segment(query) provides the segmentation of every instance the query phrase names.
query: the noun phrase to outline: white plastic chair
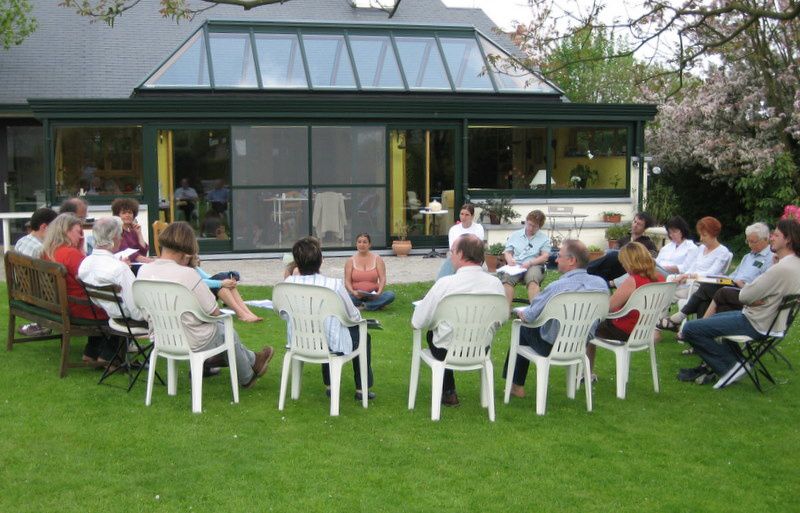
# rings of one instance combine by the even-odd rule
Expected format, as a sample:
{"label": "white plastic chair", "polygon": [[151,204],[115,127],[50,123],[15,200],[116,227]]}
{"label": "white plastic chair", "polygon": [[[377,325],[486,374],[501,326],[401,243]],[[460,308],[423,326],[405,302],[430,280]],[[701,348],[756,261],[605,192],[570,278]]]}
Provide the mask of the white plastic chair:
{"label": "white plastic chair", "polygon": [[[238,380],[234,340],[233,321],[231,315],[210,316],[203,311],[195,296],[183,285],[169,281],[137,279],[133,285],[134,299],[139,308],[146,312],[154,337],[154,347],[150,356],[145,404],[150,406],[154,379],[158,357],[166,358],[168,363],[167,386],[169,396],[177,393],[177,377],[176,360],[188,360],[190,364],[191,378],[192,412],[199,414],[202,410],[202,395],[203,363],[209,358],[227,351],[234,404],[239,402]],[[224,323],[224,343],[218,347],[202,351],[192,351],[189,342],[191,338],[180,319],[186,313],[193,315],[203,322],[214,323],[222,319]]]}
{"label": "white plastic chair", "polygon": [[[278,409],[284,410],[286,391],[291,370],[292,391],[291,398],[296,401],[300,396],[303,363],[329,364],[331,395],[330,416],[339,416],[339,406],[341,375],[343,364],[359,356],[359,368],[362,386],[362,406],[368,408],[367,333],[367,321],[363,320],[354,323],[349,320],[342,298],[334,291],[324,287],[310,284],[278,283],[274,288],[272,300],[274,311],[286,320],[289,337],[288,349],[283,361]],[[330,352],[325,334],[324,324],[325,318],[336,317],[343,326],[359,326],[359,346],[347,355],[335,355]]]}
{"label": "white plastic chair", "polygon": [[[583,366],[586,395],[587,411],[592,411],[592,389],[589,365],[586,348],[592,326],[606,317],[610,300],[607,293],[582,291],[557,294],[550,299],[537,319],[531,323],[524,323],[517,319],[513,320],[504,398],[505,403],[509,402],[517,354],[535,363],[537,375],[536,411],[538,415],[545,415],[550,365],[567,366],[567,396],[571,399],[575,397],[576,382],[576,371]],[[533,348],[519,344],[521,327],[541,327],[550,319],[558,321],[559,328],[557,337],[549,355],[543,356],[537,353]]]}
{"label": "white plastic chair", "polygon": [[445,368],[456,371],[481,370],[481,406],[488,407],[489,421],[495,421],[493,368],[491,358],[491,345],[497,328],[508,319],[508,303],[504,295],[496,294],[455,294],[446,297],[438,304],[429,328],[434,328],[441,323],[447,323],[452,329],[447,347],[447,353],[444,360],[440,361],[432,355],[430,349],[422,347],[422,331],[429,327],[413,330],[413,343],[408,408],[414,410],[419,377],[420,362],[424,362],[432,369],[432,387],[431,420],[440,419],[442,388]]}
{"label": "white plastic chair", "polygon": [[637,288],[620,311],[609,314],[606,319],[613,319],[622,317],[635,310],[639,312],[639,317],[636,324],[627,341],[620,341],[595,337],[589,342],[594,345],[614,352],[616,360],[617,390],[617,398],[625,399],[629,373],[631,353],[646,350],[650,352],[650,357],[654,390],[659,393],[659,385],[654,336],[656,325],[664,309],[668,307],[674,295],[677,283],[650,283]]}

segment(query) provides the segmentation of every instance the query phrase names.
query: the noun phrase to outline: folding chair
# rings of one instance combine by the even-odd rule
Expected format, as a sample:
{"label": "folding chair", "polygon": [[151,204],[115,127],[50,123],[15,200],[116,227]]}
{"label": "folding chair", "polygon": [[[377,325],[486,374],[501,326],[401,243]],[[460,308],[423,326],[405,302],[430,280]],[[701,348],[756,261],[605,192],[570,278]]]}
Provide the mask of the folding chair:
{"label": "folding chair", "polygon": [[[797,313],[800,308],[800,294],[786,295],[782,300],[765,336],[757,339],[742,335],[717,337],[717,342],[722,343],[728,342],[736,352],[739,359],[739,367],[736,372],[731,373],[728,379],[719,385],[724,388],[732,378],[743,368],[758,390],[763,393],[759,377],[759,373],[772,383],[777,384],[767,369],[762,357],[769,352],[777,361],[778,356],[791,366],[785,356],[779,352],[776,346],[783,340],[786,334],[791,328]],[[783,325],[783,330],[778,328]]]}
{"label": "folding chair", "polygon": [[[128,374],[129,380],[127,391],[131,390],[142,371],[147,365],[153,345],[149,340],[149,329],[147,321],[137,321],[126,316],[122,305],[121,288],[117,285],[112,284],[101,286],[91,284],[78,280],[84,289],[91,302],[91,307],[97,319],[95,308],[99,308],[97,303],[104,301],[115,304],[120,315],[116,317],[109,317],[106,332],[111,336],[116,336],[120,339],[114,359],[119,362],[119,366],[107,366],[100,380],[100,384],[109,376],[121,370]],[[144,346],[139,343],[139,339],[148,339]],[[161,384],[166,385],[161,376],[156,373]]]}

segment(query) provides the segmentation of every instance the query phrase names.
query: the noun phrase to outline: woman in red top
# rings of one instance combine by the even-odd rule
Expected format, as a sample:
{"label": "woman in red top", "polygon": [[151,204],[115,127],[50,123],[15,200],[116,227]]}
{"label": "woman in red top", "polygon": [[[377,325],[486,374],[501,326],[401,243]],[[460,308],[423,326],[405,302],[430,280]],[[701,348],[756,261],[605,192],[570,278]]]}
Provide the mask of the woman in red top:
{"label": "woman in red top", "polygon": [[[619,252],[619,261],[629,276],[623,282],[610,298],[609,312],[613,313],[622,309],[630,297],[637,288],[645,284],[664,281],[664,277],[656,271],[655,262],[650,253],[645,246],[637,242],[629,242]],[[620,318],[616,319],[607,319],[600,323],[596,331],[596,337],[627,341],[639,317],[639,311],[633,311]],[[590,343],[587,347],[587,355],[593,368],[596,347]]]}
{"label": "woman in red top", "polygon": [[[67,295],[81,299],[88,299],[84,290],[77,280],[78,269],[85,256],[82,250],[83,232],[81,222],[78,217],[70,213],[65,213],[59,215],[48,227],[43,243],[42,259],[60,263],[67,269],[66,279]],[[84,350],[83,361],[92,366],[104,366],[112,359],[114,352],[114,348],[103,336],[88,337],[87,344]],[[95,308],[94,312],[89,304],[79,304],[70,302],[69,307],[70,316],[88,319],[108,319],[105,311],[101,308]]]}
{"label": "woman in red top", "polygon": [[384,262],[379,255],[371,253],[371,239],[368,233],[360,233],[356,239],[357,253],[346,262],[344,284],[355,306],[369,311],[377,310],[393,302],[395,296],[394,292],[384,290],[386,283],[386,271]]}

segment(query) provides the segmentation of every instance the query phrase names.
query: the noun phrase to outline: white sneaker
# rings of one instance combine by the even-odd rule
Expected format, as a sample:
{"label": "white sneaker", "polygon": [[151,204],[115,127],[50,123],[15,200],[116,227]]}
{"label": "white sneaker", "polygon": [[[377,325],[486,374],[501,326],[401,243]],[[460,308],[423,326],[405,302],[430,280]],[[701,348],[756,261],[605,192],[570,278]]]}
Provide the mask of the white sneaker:
{"label": "white sneaker", "polygon": [[751,368],[749,362],[744,365],[737,362],[731,369],[721,376],[713,388],[716,389],[721,389],[739,381],[747,375],[747,371]]}

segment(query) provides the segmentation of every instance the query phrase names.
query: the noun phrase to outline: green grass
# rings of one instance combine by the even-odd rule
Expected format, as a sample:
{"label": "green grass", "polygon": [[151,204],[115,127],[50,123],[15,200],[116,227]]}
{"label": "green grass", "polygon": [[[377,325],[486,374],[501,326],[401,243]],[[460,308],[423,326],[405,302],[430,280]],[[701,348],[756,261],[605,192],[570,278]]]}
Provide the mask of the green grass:
{"label": "green grass", "polygon": [[[416,411],[406,410],[411,348],[410,301],[422,297],[430,283],[393,287],[399,297],[388,310],[376,313],[386,330],[372,332],[376,399],[366,411],[352,399],[353,385],[349,366],[344,375],[340,417],[330,419],[318,366],[306,366],[301,400],[288,402],[284,412],[277,411],[281,348],[268,373],[252,390],[242,390],[240,405],[231,404],[227,374],[204,381],[202,415],[192,415],[187,368],[182,366],[177,397],[168,397],[164,387],[156,386],[152,407],[144,407],[144,379],[126,394],[123,376],[112,377],[110,385],[96,385],[99,372],[73,368],[66,379],[58,379],[58,350],[55,342],[32,343],[0,354],[0,511],[309,511],[686,511],[797,511],[800,387],[796,374],[781,363],[773,363],[779,383],[761,394],[747,381],[721,391],[675,381],[677,369],[695,364],[693,357],[684,357],[670,335],[658,346],[661,394],[653,393],[646,354],[634,355],[627,401],[616,400],[612,354],[599,350],[593,412],[588,414],[582,394],[573,400],[566,399],[563,369],[552,370],[547,415],[539,418],[534,411],[535,376],[532,366],[526,399],[502,404],[502,366],[509,343],[509,323],[497,335],[494,354],[497,421],[491,424],[479,403],[478,373],[456,374],[461,408],[443,409],[440,423],[430,422],[430,372],[423,366]],[[246,345],[256,349],[267,343],[282,348],[286,329],[269,311],[263,324],[236,326]],[[796,327],[784,353],[800,366]],[[269,288],[243,287],[246,298],[270,298]],[[73,360],[79,358],[82,340],[74,345]],[[7,305],[2,301],[0,318],[7,319]]]}

